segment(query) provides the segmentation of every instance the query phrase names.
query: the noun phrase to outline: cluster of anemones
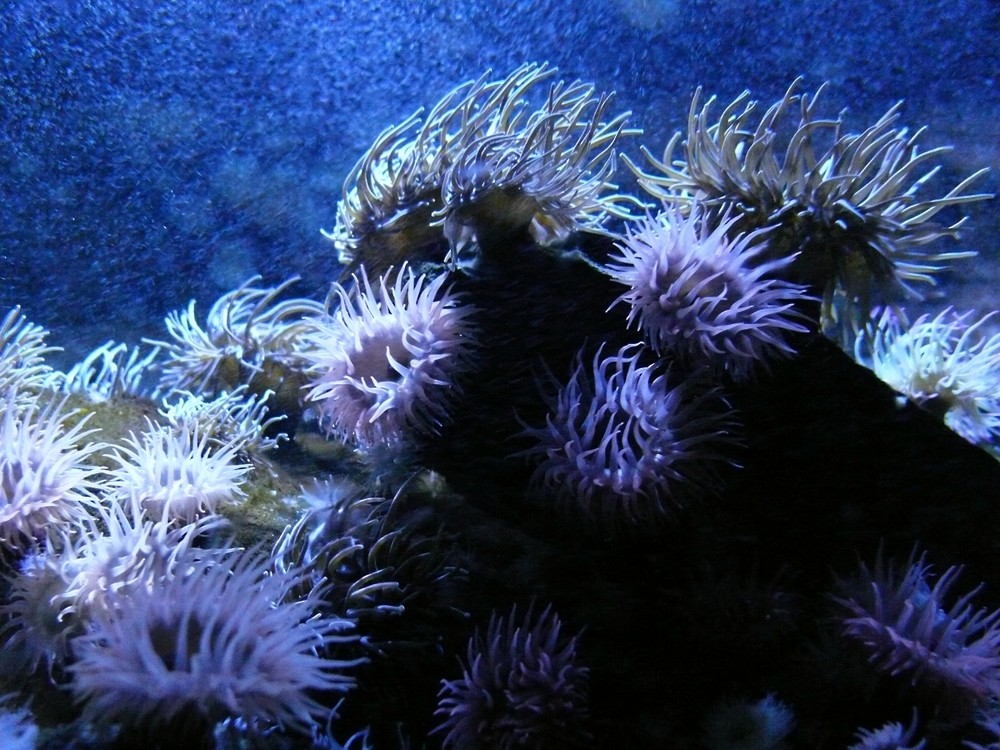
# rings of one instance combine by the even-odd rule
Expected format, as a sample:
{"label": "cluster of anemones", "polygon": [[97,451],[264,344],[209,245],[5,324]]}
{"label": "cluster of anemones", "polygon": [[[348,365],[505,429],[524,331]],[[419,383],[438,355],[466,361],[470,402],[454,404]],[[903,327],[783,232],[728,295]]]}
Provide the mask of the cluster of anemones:
{"label": "cluster of anemones", "polygon": [[[700,89],[692,101],[682,158],[673,155],[683,135],[673,136],[660,159],[644,150],[652,168],[648,173],[626,160],[643,187],[661,201],[686,207],[696,200],[711,210],[715,224],[732,212],[737,219],[729,231],[739,234],[766,227],[772,229],[769,253],[777,257],[795,257],[786,274],[822,294],[824,323],[829,326],[861,327],[875,303],[908,291],[910,282],[930,282],[946,261],[973,255],[965,252],[932,252],[925,247],[939,237],[956,237],[962,220],[943,226],[932,221],[945,209],[990,197],[965,192],[985,170],[974,173],[944,195],[924,199],[917,194],[937,169],[927,165],[947,149],[918,150],[918,140],[924,129],[911,133],[897,125],[900,105],[893,106],[876,123],[859,134],[844,133],[841,118],[823,118],[815,112],[819,92],[812,97],[798,93],[800,81],[796,80],[780,100],[767,109],[755,125],[756,104],[746,91],[725,107],[717,122],[709,120],[714,97],[700,107]],[[797,109],[798,123],[782,138],[784,120]]]}
{"label": "cluster of anemones", "polygon": [[310,380],[307,398],[317,405],[321,422],[330,434],[368,446],[398,442],[405,438],[436,433],[448,419],[448,405],[460,390],[459,376],[470,361],[475,346],[471,316],[474,308],[462,303],[461,297],[446,287],[447,275],[430,278],[415,275],[408,265],[396,272],[394,282],[383,275],[374,289],[363,268],[356,278],[353,293],[337,283],[333,288],[341,304],[330,316],[313,319],[313,329],[306,337],[301,354],[308,363]]}
{"label": "cluster of anemones", "polygon": [[[210,401],[188,394],[163,409],[161,422],[149,421],[137,436],[108,435],[113,445],[97,442],[88,418],[65,408],[66,399],[88,400],[99,413],[105,400],[133,401],[142,412],[140,382],[151,360],[112,343],[97,349],[67,373],[55,373],[44,364],[43,329],[27,324],[15,311],[6,317],[0,336],[0,371],[6,384],[0,404],[0,539],[5,593],[0,608],[0,634],[3,663],[25,675],[43,666],[82,706],[83,721],[102,727],[119,726],[125,745],[167,726],[203,739],[217,722],[237,719],[261,733],[278,726],[308,735],[327,725],[331,710],[320,694],[342,694],[354,684],[346,669],[359,660],[340,644],[354,640],[354,622],[329,611],[319,612],[317,597],[307,590],[297,597],[305,570],[274,567],[272,558],[234,547],[219,510],[243,498],[242,484],[253,467],[239,460],[244,452],[273,447],[264,397],[246,396],[243,388]],[[69,394],[52,399],[52,391]]]}

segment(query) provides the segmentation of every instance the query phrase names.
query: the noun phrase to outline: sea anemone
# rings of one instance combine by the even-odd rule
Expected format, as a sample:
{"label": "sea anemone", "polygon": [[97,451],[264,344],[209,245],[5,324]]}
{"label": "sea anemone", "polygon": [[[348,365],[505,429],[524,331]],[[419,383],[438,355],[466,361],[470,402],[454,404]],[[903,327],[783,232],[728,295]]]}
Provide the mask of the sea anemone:
{"label": "sea anemone", "polygon": [[238,288],[225,294],[215,302],[209,311],[204,328],[197,320],[193,299],[184,310],[170,312],[165,322],[172,341],[145,340],[163,349],[169,360],[163,365],[158,390],[167,393],[176,390],[213,394],[234,389],[240,385],[249,385],[254,393],[262,393],[266,390],[281,391],[287,379],[292,381],[290,388],[297,389],[299,384],[295,377],[300,364],[295,352],[297,339],[304,331],[302,317],[323,313],[323,305],[306,299],[275,300],[298,280],[293,278],[273,288],[253,287],[260,277],[253,277]]}
{"label": "sea anemone", "polygon": [[775,750],[784,746],[783,741],[793,731],[795,724],[793,711],[785,704],[770,694],[755,702],[736,700],[727,701],[714,708],[707,717],[703,732],[703,744],[710,750]]}
{"label": "sea anemone", "polygon": [[[688,207],[694,200],[713,209],[716,223],[733,210],[738,219],[730,228],[737,235],[768,226],[776,230],[769,238],[769,253],[796,258],[787,271],[789,278],[823,294],[825,323],[833,324],[837,315],[848,315],[851,325],[867,319],[877,293],[887,300],[911,291],[910,282],[930,282],[946,261],[973,255],[965,252],[930,252],[924,246],[942,237],[957,237],[962,220],[944,226],[931,221],[943,210],[990,197],[982,194],[966,194],[968,187],[986,171],[980,169],[942,196],[923,198],[917,194],[938,169],[927,166],[948,149],[940,147],[921,152],[917,146],[924,129],[911,133],[897,125],[900,104],[891,107],[876,123],[859,134],[843,134],[841,119],[823,119],[816,114],[818,95],[797,94],[799,79],[753,124],[757,106],[746,91],[725,108],[717,122],[709,122],[714,97],[700,108],[700,88],[692,100],[682,159],[673,155],[683,136],[678,132],[669,142],[660,160],[643,150],[653,169],[647,173],[626,160],[647,192],[666,202]],[[782,123],[790,110],[799,110],[798,125],[787,130]]]}
{"label": "sea anemone", "polygon": [[72,614],[87,616],[95,609],[107,610],[109,596],[118,597],[135,588],[149,585],[155,580],[174,575],[178,568],[200,556],[208,557],[221,551],[212,548],[200,549],[195,544],[208,535],[221,530],[227,524],[220,516],[206,516],[182,526],[172,525],[169,518],[151,518],[137,501],[124,504],[111,503],[105,505],[95,519],[83,524],[75,537],[65,536],[59,553],[51,552],[47,555],[66,583],[64,592],[55,600],[63,605],[61,616]]}
{"label": "sea anemone", "polygon": [[668,374],[654,365],[640,365],[644,346],[635,343],[606,358],[601,347],[588,368],[581,354],[568,382],[551,401],[545,428],[526,427],[525,434],[537,443],[523,454],[542,458],[531,479],[537,489],[554,491],[559,499],[579,506],[592,518],[605,521],[642,523],[664,518],[693,494],[714,490],[720,485],[715,467],[729,462],[723,451],[735,442],[733,416],[714,389],[701,389],[690,381],[671,385]]}
{"label": "sea anemone", "polygon": [[139,438],[132,432],[109,456],[118,465],[112,470],[108,484],[114,498],[121,502],[136,502],[154,517],[175,519],[187,523],[202,515],[216,513],[222,506],[238,502],[246,495],[241,485],[252,466],[237,461],[237,453],[242,446],[237,444],[220,445],[207,434],[200,432],[197,427],[177,429],[149,424],[147,429]]}
{"label": "sea anemone", "polygon": [[469,642],[467,662],[463,663],[463,676],[456,680],[443,680],[436,714],[441,720],[434,732],[444,733],[443,747],[458,750],[505,750],[528,747],[537,749],[585,746],[589,736],[586,729],[588,686],[588,669],[577,664],[576,637],[563,637],[562,622],[549,606],[535,619],[530,609],[522,621],[518,621],[515,607],[506,619],[493,614],[484,639],[478,631]]}
{"label": "sea anemone", "polygon": [[0,739],[2,739],[5,750],[35,750],[39,729],[28,707],[16,707],[16,696],[8,694],[0,697]]}
{"label": "sea anemone", "polygon": [[[86,430],[87,417],[83,417],[70,427],[65,426],[76,413],[63,411],[63,402],[54,401],[43,407],[31,400],[20,411],[9,406],[0,413],[0,547],[17,550],[57,532],[61,526],[85,518],[96,502],[95,467],[88,460],[103,445],[85,440],[98,430]],[[17,388],[5,392],[4,402],[9,405],[21,402]]]}
{"label": "sea anemone", "polygon": [[288,438],[284,433],[273,434],[274,428],[287,419],[282,415],[269,416],[268,401],[273,392],[265,391],[262,395],[248,394],[247,386],[240,386],[229,392],[223,392],[211,399],[183,391],[174,392],[178,400],[171,402],[164,398],[160,414],[176,431],[195,431],[208,437],[215,447],[233,446],[242,454],[253,455],[276,448],[279,442]]}
{"label": "sea anemone", "polygon": [[206,517],[186,526],[176,527],[163,520],[152,521],[135,502],[125,507],[115,503],[101,505],[93,517],[63,532],[59,544],[47,539],[44,551],[27,556],[13,580],[7,602],[0,609],[4,616],[4,631],[9,637],[4,647],[33,671],[43,659],[50,669],[67,661],[69,640],[84,631],[95,611],[103,611],[135,588],[149,585],[158,578],[173,575],[179,564],[197,557],[219,554],[218,550],[195,550],[194,542],[203,536],[221,528],[224,522],[220,517]]}
{"label": "sea anemone", "polygon": [[108,341],[91,352],[67,372],[53,372],[47,379],[47,386],[65,393],[80,393],[96,403],[118,398],[144,396],[143,379],[159,353],[159,349],[155,348],[144,356],[140,355],[140,348]]}
{"label": "sea anemone", "polygon": [[611,180],[616,170],[616,144],[624,133],[636,133],[625,128],[627,112],[607,121],[603,120],[614,94],[595,95],[595,87],[577,81],[567,84],[561,80],[552,86],[544,104],[525,118],[522,100],[524,86],[508,99],[482,105],[478,110],[466,104],[476,125],[463,127],[455,141],[453,159],[442,179],[441,207],[435,214],[455,256],[472,243],[481,245],[527,231],[538,244],[548,245],[563,241],[574,231],[601,231],[608,216],[631,218],[630,208],[643,205],[638,200],[615,192],[617,187]]}
{"label": "sea anemone", "polygon": [[409,482],[391,498],[339,496],[326,505],[313,507],[279,537],[273,556],[278,569],[304,569],[310,573],[306,585],[323,588],[323,600],[333,611],[343,613],[357,622],[364,649],[378,656],[375,667],[392,665],[385,656],[404,649],[411,658],[417,650],[436,651],[441,638],[441,623],[455,619],[457,612],[447,595],[465,573],[453,563],[452,547],[420,498],[412,500]]}
{"label": "sea anemone", "polygon": [[772,278],[793,260],[784,258],[762,263],[754,263],[766,248],[760,230],[731,241],[726,237],[736,218],[726,218],[711,230],[695,204],[687,217],[672,207],[628,230],[617,246],[620,253],[605,270],[616,281],[629,287],[616,301],[629,305],[628,323],[642,328],[649,342],[660,353],[675,352],[691,365],[705,364],[728,371],[735,379],[746,379],[758,365],[766,366],[769,360],[794,354],[787,335],[807,332],[794,305],[807,297],[802,287]]}
{"label": "sea anemone", "polygon": [[613,193],[616,187],[609,181],[615,169],[615,144],[625,132],[625,114],[604,122],[611,95],[595,96],[593,87],[580,83],[554,82],[542,106],[529,114],[530,97],[539,85],[557,72],[545,64],[524,64],[502,80],[489,81],[489,74],[451,90],[423,119],[421,110],[383,132],[349,174],[338,207],[336,227],[327,236],[334,241],[341,262],[352,271],[363,264],[373,274],[437,250],[447,236],[454,257],[471,242],[528,230],[542,243],[561,239],[571,230],[599,228],[608,215],[626,216],[635,199]]}
{"label": "sea anemone", "polygon": [[[49,332],[42,327],[28,322],[25,316],[21,314],[20,307],[14,306],[0,322],[0,411],[11,407],[19,409],[25,406],[37,396],[37,392],[44,387],[52,369],[44,364],[44,356],[59,349],[45,345],[45,339]],[[20,400],[11,404],[7,400],[14,395]]]}
{"label": "sea anemone", "polygon": [[908,727],[899,722],[889,722],[874,730],[859,729],[856,734],[858,742],[850,746],[849,750],[923,750],[926,744],[926,740],[916,740],[918,723],[915,710],[913,719]]}
{"label": "sea anemone", "polygon": [[353,295],[338,283],[333,286],[341,304],[331,317],[314,320],[314,332],[308,336],[302,354],[311,363],[308,399],[318,404],[321,421],[331,434],[366,446],[397,442],[416,433],[433,434],[448,420],[448,404],[460,390],[458,378],[469,362],[474,346],[474,330],[469,319],[474,308],[460,303],[460,296],[445,288],[446,274],[430,280],[425,276],[416,277],[408,266],[402,267],[391,285],[381,276],[376,293],[362,267]]}
{"label": "sea anemone", "polygon": [[288,601],[285,596],[296,583],[296,573],[272,573],[266,558],[231,550],[226,556],[192,561],[174,576],[154,579],[149,585],[135,589],[95,615],[90,631],[74,640],[75,663],[69,667],[73,678],[70,686],[86,720],[137,727],[202,721],[205,727],[230,716],[280,724],[308,734],[315,725],[323,726],[330,710],[317,701],[314,692],[344,693],[354,684],[345,671],[353,662],[324,657],[325,648],[351,640],[349,620],[316,615],[312,599]]}
{"label": "sea anemone", "polygon": [[971,602],[982,586],[960,597],[950,607],[945,602],[962,568],[950,567],[931,587],[926,554],[910,556],[906,571],[900,576],[893,566],[884,564],[880,554],[873,571],[861,563],[859,579],[852,584],[841,583],[843,594],[834,600],[847,611],[841,617],[844,636],[862,644],[872,663],[882,672],[895,676],[907,676],[911,684],[929,694],[943,709],[964,713],[968,708],[1000,694],[1000,611],[974,610]]}
{"label": "sea anemone", "polygon": [[949,427],[970,442],[987,448],[1000,449],[1000,334],[986,336],[981,331],[996,313],[991,313],[971,324],[967,323],[972,313],[959,314],[950,307],[933,317],[922,315],[908,328],[895,311],[888,309],[876,324],[858,337],[855,347],[855,358],[871,368],[877,376],[902,395],[941,417]]}
{"label": "sea anemone", "polygon": [[69,640],[80,632],[78,620],[62,617],[63,604],[62,597],[65,593],[67,583],[54,559],[54,554],[39,552],[26,554],[20,562],[17,574],[9,580],[9,589],[4,604],[0,608],[3,618],[3,625],[0,631],[3,637],[2,655],[5,667],[30,674],[43,662],[50,673],[65,664],[69,656]]}

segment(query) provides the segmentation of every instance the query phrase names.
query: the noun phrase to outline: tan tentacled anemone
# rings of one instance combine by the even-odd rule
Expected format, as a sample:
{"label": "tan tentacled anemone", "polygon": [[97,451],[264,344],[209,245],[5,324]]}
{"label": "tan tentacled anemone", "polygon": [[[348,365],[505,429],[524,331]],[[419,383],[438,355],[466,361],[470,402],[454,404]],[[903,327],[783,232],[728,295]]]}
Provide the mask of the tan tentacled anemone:
{"label": "tan tentacled anemone", "polygon": [[362,264],[374,275],[405,261],[438,260],[449,250],[453,261],[471,243],[493,242],[522,233],[543,244],[560,240],[577,230],[599,230],[608,215],[630,217],[628,207],[641,204],[634,198],[614,193],[616,186],[610,182],[616,167],[616,145],[620,136],[637,132],[624,127],[628,113],[604,121],[612,94],[596,94],[593,86],[579,82],[553,82],[542,105],[531,110],[536,88],[558,72],[546,64],[524,64],[502,80],[488,81],[489,74],[456,87],[436,104],[424,118],[420,110],[396,125],[386,129],[348,175],[338,207],[336,227],[325,235],[334,241],[340,261],[348,266],[348,274]]}
{"label": "tan tentacled anemone", "polygon": [[[796,79],[781,99],[766,110],[755,125],[758,104],[745,91],[725,108],[717,121],[710,122],[714,96],[701,107],[701,89],[696,92],[690,108],[687,135],[674,134],[660,159],[642,148],[651,168],[647,172],[623,157],[645,190],[664,202],[686,207],[695,201],[713,211],[716,223],[729,213],[739,218],[729,231],[738,234],[769,227],[770,256],[797,256],[784,272],[790,281],[808,285],[823,298],[821,317],[824,328],[846,326],[852,334],[867,320],[874,304],[917,293],[909,285],[914,282],[934,283],[934,277],[950,260],[973,256],[971,252],[929,251],[925,246],[944,237],[956,238],[965,218],[947,224],[933,221],[941,211],[991,197],[966,191],[986,170],[976,171],[942,196],[922,197],[920,190],[939,170],[933,162],[950,148],[918,149],[923,127],[912,133],[898,125],[900,103],[893,106],[873,125],[859,133],[844,133],[842,117],[821,118],[815,108],[823,87],[813,95],[797,93],[802,79]],[[799,123],[790,129],[784,124],[797,107]],[[674,156],[679,144],[683,155]]]}
{"label": "tan tentacled anemone", "polygon": [[278,301],[279,296],[298,279],[294,277],[273,288],[260,288],[252,286],[261,279],[255,276],[236,289],[226,293],[216,301],[208,312],[204,327],[197,321],[193,299],[185,309],[169,313],[165,322],[172,341],[144,340],[163,349],[169,359],[161,368],[159,392],[191,391],[197,395],[213,395],[245,385],[251,394],[261,397],[268,391],[275,392],[271,402],[274,410],[291,416],[299,411],[299,391],[304,367],[297,352],[296,343],[305,331],[304,318],[325,313],[324,304],[300,298]]}

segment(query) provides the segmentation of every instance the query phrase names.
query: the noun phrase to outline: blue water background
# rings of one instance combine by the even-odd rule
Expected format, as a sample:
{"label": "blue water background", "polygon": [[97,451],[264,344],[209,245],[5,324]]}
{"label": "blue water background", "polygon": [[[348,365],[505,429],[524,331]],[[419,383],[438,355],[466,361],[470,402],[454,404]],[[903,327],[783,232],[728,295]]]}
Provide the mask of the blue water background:
{"label": "blue water background", "polygon": [[[339,270],[332,245],[319,232],[332,227],[344,175],[382,129],[490,67],[499,78],[525,61],[550,61],[566,79],[580,78],[617,93],[617,111],[630,110],[644,135],[627,143],[624,150],[638,157],[640,142],[659,153],[673,132],[684,127],[692,91],[700,84],[726,103],[747,87],[766,106],[801,75],[809,92],[829,80],[821,111],[833,115],[847,107],[846,122],[855,131],[872,123],[897,100],[905,99],[902,123],[928,126],[923,148],[954,144],[933,191],[939,194],[982,165],[994,168],[977,189],[997,192],[1000,154],[1000,4],[996,0],[797,2],[717,0],[636,0],[520,2],[306,2],[151,0],[4,2],[0,22],[0,309],[19,303],[32,321],[48,327],[70,361],[109,338],[136,343],[142,335],[162,337],[162,316],[195,297],[202,312],[221,294],[258,272],[269,285],[298,273],[301,295],[321,297]],[[979,250],[980,258],[959,264],[931,305],[953,303],[985,312],[998,306],[1000,208],[993,201],[969,207],[973,222],[959,246]]]}

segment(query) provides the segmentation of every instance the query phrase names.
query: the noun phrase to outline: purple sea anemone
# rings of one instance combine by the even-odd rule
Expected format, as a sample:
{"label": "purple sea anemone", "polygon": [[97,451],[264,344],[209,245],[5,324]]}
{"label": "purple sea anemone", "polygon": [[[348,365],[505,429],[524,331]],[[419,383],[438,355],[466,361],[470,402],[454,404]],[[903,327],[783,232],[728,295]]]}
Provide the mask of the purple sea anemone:
{"label": "purple sea anemone", "polygon": [[862,563],[858,581],[835,600],[848,611],[842,618],[844,635],[861,643],[878,670],[894,676],[906,675],[913,686],[918,687],[947,709],[963,709],[1000,694],[1000,611],[974,610],[971,601],[982,587],[977,587],[948,606],[949,591],[960,573],[962,567],[952,567],[945,571],[931,587],[928,581],[930,567],[922,555],[912,555],[903,576],[879,557],[873,571]]}
{"label": "purple sea anemone", "polygon": [[323,726],[330,711],[315,698],[314,692],[346,692],[354,683],[344,670],[354,663],[327,658],[321,652],[328,646],[350,640],[351,622],[334,617],[317,615],[313,599],[288,600],[287,593],[297,584],[298,573],[271,573],[268,559],[233,549],[227,555],[192,561],[174,576],[157,578],[147,586],[135,588],[112,605],[95,612],[90,631],[74,640],[71,689],[87,720],[138,727],[157,726],[175,721],[211,724],[231,716],[266,723],[277,723],[307,733],[316,725]]}
{"label": "purple sea anemone", "polygon": [[341,303],[330,319],[316,319],[314,332],[308,339],[304,356],[312,362],[309,399],[318,405],[321,421],[331,434],[367,446],[397,442],[418,433],[435,433],[447,421],[449,403],[459,390],[457,379],[469,360],[474,344],[473,329],[469,320],[473,308],[460,304],[460,297],[445,288],[445,274],[428,281],[426,276],[416,277],[408,266],[403,266],[390,286],[383,275],[374,291],[363,268],[355,279],[358,287],[353,295],[338,284],[333,287]]}
{"label": "purple sea anemone", "polygon": [[93,477],[98,468],[88,463],[89,457],[102,446],[96,442],[86,443],[85,439],[97,430],[86,430],[86,417],[67,429],[66,422],[72,414],[63,411],[60,401],[41,407],[35,401],[27,401],[21,411],[13,406],[21,401],[15,387],[6,392],[3,402],[9,405],[0,412],[0,546],[18,550],[34,540],[44,539],[64,525],[84,518],[95,503],[96,484]]}
{"label": "purple sea anemone", "polygon": [[606,358],[599,349],[590,368],[584,365],[581,355],[569,381],[551,402],[545,428],[526,428],[526,435],[537,442],[525,455],[543,457],[532,478],[534,486],[553,490],[560,499],[579,504],[591,518],[640,523],[663,518],[692,494],[715,489],[719,485],[715,467],[727,462],[722,449],[734,443],[734,420],[715,390],[703,390],[685,381],[671,386],[667,374],[653,365],[640,365],[644,347],[635,343]]}
{"label": "purple sea anemone", "polygon": [[725,218],[712,230],[696,205],[686,217],[677,208],[669,208],[629,229],[618,247],[620,254],[606,270],[614,280],[629,287],[616,301],[629,304],[628,323],[640,327],[657,352],[675,352],[691,365],[707,364],[728,371],[735,379],[745,379],[756,368],[774,358],[791,356],[793,349],[787,340],[789,334],[806,332],[802,316],[793,306],[807,297],[803,288],[771,277],[790,263],[792,257],[756,263],[766,246],[761,232],[753,232],[733,241],[726,237],[736,218]]}
{"label": "purple sea anemone", "polygon": [[443,747],[458,750],[507,750],[511,748],[564,748],[584,745],[589,735],[586,730],[588,684],[588,669],[576,664],[576,637],[563,638],[559,617],[548,607],[534,620],[530,609],[523,621],[518,622],[515,607],[506,619],[492,615],[484,640],[478,631],[468,644],[468,661],[463,666],[463,678],[443,681],[436,715],[442,719],[435,731],[445,733]]}

